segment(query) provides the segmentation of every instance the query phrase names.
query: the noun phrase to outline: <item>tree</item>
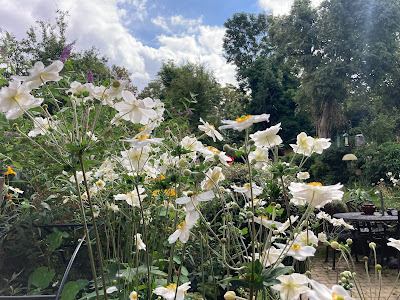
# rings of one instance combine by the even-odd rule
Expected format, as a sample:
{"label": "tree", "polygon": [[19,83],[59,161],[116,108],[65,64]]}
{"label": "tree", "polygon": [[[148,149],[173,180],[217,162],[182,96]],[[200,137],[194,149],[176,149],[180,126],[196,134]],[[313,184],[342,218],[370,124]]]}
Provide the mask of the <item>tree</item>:
{"label": "tree", "polygon": [[176,115],[181,114],[190,109],[194,114],[189,118],[193,120],[192,125],[198,125],[200,117],[216,123],[218,106],[222,99],[221,87],[213,75],[202,65],[187,63],[181,66],[177,66],[174,62],[168,61],[162,65],[161,70],[157,73],[158,79],[150,83],[139,96],[142,97],[148,96],[161,99],[164,103],[171,103],[167,106],[170,111]]}

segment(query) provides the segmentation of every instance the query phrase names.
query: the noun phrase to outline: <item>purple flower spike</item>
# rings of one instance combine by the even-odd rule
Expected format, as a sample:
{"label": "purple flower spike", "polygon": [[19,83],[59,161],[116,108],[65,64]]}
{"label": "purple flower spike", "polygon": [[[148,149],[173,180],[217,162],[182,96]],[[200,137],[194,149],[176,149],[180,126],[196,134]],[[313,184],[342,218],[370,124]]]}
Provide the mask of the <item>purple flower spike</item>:
{"label": "purple flower spike", "polygon": [[59,59],[61,62],[65,63],[72,50],[72,44],[70,44],[66,46],[63,51]]}
{"label": "purple flower spike", "polygon": [[93,73],[91,71],[87,71],[87,81],[88,83],[92,83],[93,81]]}
{"label": "purple flower spike", "polygon": [[180,113],[177,115],[182,115],[186,114],[189,115],[193,115],[194,114],[192,110],[187,110],[185,111]]}
{"label": "purple flower spike", "polygon": [[0,47],[0,51],[6,58],[7,54],[4,50],[4,49]]}

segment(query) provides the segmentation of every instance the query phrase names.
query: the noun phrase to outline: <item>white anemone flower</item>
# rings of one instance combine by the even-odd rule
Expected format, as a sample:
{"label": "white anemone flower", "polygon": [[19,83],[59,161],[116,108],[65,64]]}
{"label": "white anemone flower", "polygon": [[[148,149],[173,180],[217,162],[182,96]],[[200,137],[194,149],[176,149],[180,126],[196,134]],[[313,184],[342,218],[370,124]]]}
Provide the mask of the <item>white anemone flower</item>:
{"label": "white anemone flower", "polygon": [[[92,83],[88,83],[82,84],[79,82],[75,81],[70,84],[70,88],[66,93],[71,96],[71,97],[77,104],[84,103],[89,100],[93,99],[94,89],[95,89],[93,84]],[[87,96],[83,96],[84,93],[87,93]]]}
{"label": "white anemone flower", "polygon": [[[278,259],[282,259],[285,257],[283,256],[282,255],[282,250],[271,246],[268,250],[262,251],[261,256],[260,253],[255,253],[255,257],[256,261],[258,259],[262,265],[266,268],[270,266],[275,264],[278,260]],[[251,260],[253,258],[250,256],[246,256],[247,259]],[[279,267],[283,267],[284,265],[279,263]]]}
{"label": "white anemone flower", "polygon": [[276,278],[282,283],[271,286],[272,288],[280,292],[281,299],[289,300],[293,300],[298,299],[299,295],[300,295],[310,290],[306,285],[308,284],[306,275],[301,274],[297,273],[293,273],[290,275],[281,275]]}
{"label": "white anemone flower", "polygon": [[313,257],[316,250],[314,247],[310,246],[302,246],[299,244],[293,243],[295,242],[291,241],[290,240],[288,244],[285,244],[275,243],[276,247],[277,246],[281,249],[283,249],[284,253],[286,256],[290,256],[299,261],[304,261],[308,257]]}
{"label": "white anemone flower", "polygon": [[210,169],[207,171],[205,179],[202,181],[201,186],[202,190],[207,191],[211,190],[218,182],[225,179],[225,177],[223,173],[222,172],[222,168],[220,167],[215,167],[212,169]]}
{"label": "white anemone flower", "polygon": [[138,190],[135,190],[131,192],[129,192],[125,194],[120,194],[114,195],[114,199],[117,200],[124,200],[131,206],[136,207],[140,207],[140,201],[142,201],[146,196],[146,194],[142,194],[146,191],[145,190],[142,186],[138,186]]}
{"label": "white anemone flower", "polygon": [[309,279],[308,281],[312,287],[314,289],[307,291],[307,296],[309,300],[355,300],[355,298],[352,298],[343,287],[339,285],[335,285],[330,289],[324,285],[317,282]]}
{"label": "white anemone flower", "polygon": [[307,136],[306,132],[301,132],[301,133],[297,135],[297,143],[295,144],[290,144],[290,145],[293,149],[295,153],[302,154],[306,156],[310,156],[312,154],[313,150],[314,142],[314,138]]}
{"label": "white anemone flower", "polygon": [[173,284],[169,285],[166,287],[158,287],[152,291],[155,294],[161,296],[166,300],[184,300],[186,292],[190,287],[191,282],[187,282],[179,286],[178,288],[176,284]]}
{"label": "white anemone flower", "polygon": [[235,130],[242,131],[250,127],[252,124],[260,122],[267,121],[268,123],[270,115],[268,114],[263,114],[261,115],[252,115],[242,116],[233,121],[234,120],[223,120],[222,123],[227,124],[219,127],[220,131],[222,129],[228,129],[230,128]]}
{"label": "white anemone flower", "polygon": [[129,296],[129,299],[132,300],[137,300],[138,299],[137,292],[136,291],[132,291]]}
{"label": "white anemone flower", "polygon": [[260,147],[255,147],[257,148],[253,151],[249,153],[249,161],[251,161],[255,160],[256,162],[254,165],[255,168],[258,169],[262,168],[264,165],[268,160],[268,148]]}
{"label": "white anemone flower", "polygon": [[49,132],[48,130],[56,125],[57,123],[47,118],[35,117],[34,120],[34,129],[28,133],[28,136],[33,137],[35,137],[40,134],[41,135],[45,135]]}
{"label": "white anemone flower", "polygon": [[196,206],[201,202],[205,202],[211,200],[215,197],[214,192],[211,190],[208,191],[200,194],[194,194],[190,196],[181,197],[176,199],[176,203],[179,204],[186,204],[186,211],[189,212],[194,211]]}
{"label": "white anemone flower", "polygon": [[24,112],[31,108],[38,107],[43,102],[43,98],[36,98],[30,94],[31,90],[32,89],[25,84],[21,84],[20,80],[14,80],[10,82],[8,87],[3,87],[0,91],[0,112],[6,113],[6,119],[15,119],[21,116]]}
{"label": "white anemone flower", "polygon": [[60,60],[56,60],[49,66],[45,67],[43,63],[39,61],[34,64],[33,68],[28,69],[29,76],[14,76],[11,78],[23,81],[32,89],[36,89],[43,84],[49,81],[58,81],[63,78],[58,74],[62,69],[64,65]]}
{"label": "white anemone flower", "polygon": [[155,105],[153,100],[149,98],[146,98],[142,100],[136,98],[132,92],[126,90],[122,92],[123,101],[116,103],[115,107],[118,111],[121,118],[127,121],[130,121],[135,124],[148,124],[149,120],[153,119],[157,117],[157,113],[152,109]]}
{"label": "white anemone flower", "polygon": [[177,230],[171,235],[169,236],[168,241],[171,244],[176,242],[178,238],[182,243],[186,243],[189,239],[190,233],[190,229],[193,228],[199,218],[199,213],[193,210],[194,211],[189,211],[186,213],[186,217],[184,221],[180,224],[177,226]]}
{"label": "white anemone flower", "polygon": [[323,243],[324,243],[328,242],[327,237],[327,236],[324,232],[320,232],[319,234],[318,232],[318,240]]}
{"label": "white anemone flower", "polygon": [[138,232],[135,236],[135,243],[137,247],[138,250],[146,250],[146,246],[142,239],[141,238],[141,234],[139,233]]}
{"label": "white anemone flower", "polygon": [[279,123],[275,125],[262,131],[259,131],[253,134],[250,134],[250,138],[254,141],[255,146],[262,147],[272,147],[280,144],[283,142],[281,138],[277,133],[281,128],[281,123]]}
{"label": "white anemone flower", "polygon": [[322,207],[333,200],[341,200],[344,193],[341,189],[344,185],[339,184],[328,186],[324,186],[318,182],[307,183],[309,184],[292,182],[289,186],[290,193],[294,196],[292,197],[303,198],[310,205],[314,207],[318,208]]}
{"label": "white anemone flower", "polygon": [[134,148],[140,148],[147,145],[152,144],[162,144],[163,138],[149,138],[149,136],[144,134],[139,134],[134,137],[135,138],[129,139],[124,139],[119,141],[129,142],[131,147]]}
{"label": "white anemone flower", "polygon": [[153,100],[155,104],[153,108],[156,112],[159,118],[161,118],[164,113],[165,109],[164,104],[160,99],[156,99],[154,100]]}
{"label": "white anemone flower", "polygon": [[199,141],[198,141],[196,137],[193,137],[185,136],[181,141],[180,143],[183,148],[192,152],[187,155],[193,158],[197,157],[196,156],[196,152],[201,150],[204,148],[203,144]]}
{"label": "white anemone flower", "polygon": [[203,125],[198,125],[198,127],[201,131],[205,132],[206,135],[211,137],[215,143],[216,139],[221,140],[219,141],[223,140],[223,138],[221,134],[217,131],[213,125],[211,125],[207,122],[205,122],[201,117],[199,121],[203,123]]}
{"label": "white anemone flower", "polygon": [[294,243],[297,244],[299,244],[301,246],[307,246],[310,244],[318,245],[318,237],[310,230],[306,231],[306,230],[300,233],[295,235]]}
{"label": "white anemone flower", "polygon": [[303,206],[307,203],[305,199],[304,198],[294,197],[291,200],[290,198],[290,203],[294,204],[295,206],[299,206],[299,207]]}
{"label": "white anemone flower", "polygon": [[104,86],[95,86],[93,92],[93,97],[98,100],[101,100],[103,105],[108,105],[112,107],[114,107],[114,102],[112,101],[116,98],[112,98],[109,93],[109,90]]}
{"label": "white anemone flower", "polygon": [[304,180],[306,180],[310,178],[310,174],[307,172],[299,172],[296,177],[299,179]]}
{"label": "white anemone flower", "polygon": [[111,99],[118,98],[116,99],[120,99],[123,97],[122,93],[125,89],[125,88],[129,83],[129,81],[127,80],[113,80],[112,84],[111,85],[107,90],[107,92],[109,95]]}
{"label": "white anemone flower", "polygon": [[255,207],[259,207],[263,206],[267,204],[267,202],[261,199],[256,198],[252,200],[248,200],[250,201],[246,203],[245,204],[244,208],[251,207],[252,207],[252,205]]}
{"label": "white anemone flower", "polygon": [[400,251],[400,240],[397,240],[393,238],[390,238],[387,240],[391,241],[387,243],[387,245],[395,248]]}
{"label": "white anemone flower", "polygon": [[251,189],[252,191],[253,199],[262,193],[262,188],[258,186],[253,182],[251,186],[250,187],[250,183],[247,183],[242,186],[244,187],[239,187],[235,185],[231,186],[235,192],[239,193],[243,193],[246,197],[251,198]]}
{"label": "white anemone flower", "polygon": [[135,170],[138,171],[142,169],[148,160],[149,158],[149,153],[151,149],[148,145],[140,148],[130,148],[129,150],[125,151],[121,151],[122,159],[121,163],[126,169],[131,171]]}
{"label": "white anemone flower", "polygon": [[205,159],[205,161],[218,161],[222,164],[226,166],[229,166],[229,162],[230,164],[232,162],[232,158],[226,155],[226,153],[217,149],[216,148],[211,146],[207,146],[200,150]]}
{"label": "white anemone flower", "polygon": [[316,138],[315,140],[314,138],[313,152],[320,154],[322,154],[323,150],[324,150],[330,147],[331,145],[330,138]]}

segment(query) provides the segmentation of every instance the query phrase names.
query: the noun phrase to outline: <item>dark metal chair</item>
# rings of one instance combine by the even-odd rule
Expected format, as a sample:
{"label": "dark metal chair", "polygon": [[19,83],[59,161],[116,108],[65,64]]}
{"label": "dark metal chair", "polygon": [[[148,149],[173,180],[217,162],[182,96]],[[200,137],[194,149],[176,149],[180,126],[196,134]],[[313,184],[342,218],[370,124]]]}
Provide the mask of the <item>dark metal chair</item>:
{"label": "dark metal chair", "polygon": [[0,300],[34,300],[38,299],[47,300],[58,300],[60,299],[65,285],[67,281],[68,275],[70,271],[74,261],[84,241],[85,237],[84,235],[77,245],[70,259],[60,284],[57,294],[53,295],[38,295],[16,296],[0,296]]}

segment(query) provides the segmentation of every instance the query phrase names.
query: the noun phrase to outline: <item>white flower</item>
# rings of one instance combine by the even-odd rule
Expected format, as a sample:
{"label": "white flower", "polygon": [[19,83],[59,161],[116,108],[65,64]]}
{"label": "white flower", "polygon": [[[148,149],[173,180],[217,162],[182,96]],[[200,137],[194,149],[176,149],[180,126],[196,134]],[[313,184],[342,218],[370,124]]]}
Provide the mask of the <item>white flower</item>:
{"label": "white flower", "polygon": [[302,246],[291,241],[288,244],[288,245],[277,243],[274,244],[280,248],[280,249],[284,249],[284,253],[288,256],[290,256],[296,259],[296,260],[303,261],[308,257],[314,256],[314,254],[316,250],[314,247],[310,246]]}
{"label": "white flower", "polygon": [[143,124],[148,124],[149,120],[157,117],[157,113],[152,109],[155,105],[152,99],[146,98],[142,100],[137,99],[132,92],[128,91],[122,91],[122,97],[125,100],[115,104],[115,108],[117,109],[121,118],[136,124],[140,123]]}
{"label": "white flower", "polygon": [[345,219],[339,218],[341,219],[334,218],[333,217],[330,221],[331,224],[336,227],[344,226],[347,223],[343,220]]}
{"label": "white flower", "polygon": [[129,82],[128,80],[114,80],[109,88],[108,88],[107,92],[109,95],[111,99],[118,98],[116,99],[120,99],[123,97],[122,93]]}
{"label": "white flower", "polygon": [[388,172],[385,174],[389,177],[391,177],[393,175],[392,172]]}
{"label": "white flower", "polygon": [[293,300],[297,299],[299,295],[305,293],[310,289],[306,286],[307,284],[307,278],[304,274],[294,273],[290,275],[282,275],[277,277],[278,280],[281,281],[281,284],[277,284],[272,286],[272,288],[280,292],[281,299],[288,300]]}
{"label": "white flower", "polygon": [[164,104],[160,99],[156,99],[154,100],[153,100],[155,105],[154,106],[153,108],[156,112],[159,118],[161,118],[165,110]]}
{"label": "white flower", "polygon": [[200,150],[205,159],[205,161],[214,161],[219,160],[219,162],[226,166],[229,166],[229,164],[232,160],[232,158],[231,158],[224,153],[226,152],[220,151],[214,147],[210,146],[207,147],[204,147],[204,148]]}
{"label": "white flower", "polygon": [[330,139],[330,138],[317,138],[314,140],[313,151],[314,152],[320,154],[322,154],[323,150],[329,148],[331,144]]}
{"label": "white flower", "polygon": [[290,144],[296,154],[297,153],[302,154],[306,156],[310,156],[312,153],[312,149],[314,144],[314,140],[312,137],[306,136],[308,135],[304,132],[301,132],[297,137],[297,143],[295,144]]}
{"label": "white flower", "polygon": [[322,242],[323,243],[328,242],[327,237],[327,235],[323,232],[319,233],[318,234],[318,240]]}
{"label": "white flower", "polygon": [[324,285],[317,282],[313,280],[308,280],[308,281],[311,285],[313,289],[314,290],[311,290],[307,291],[307,296],[309,300],[355,300],[355,299],[351,297],[343,287],[339,285],[334,285],[331,290]]}
{"label": "white flower", "polygon": [[265,146],[266,147],[272,147],[278,145],[282,143],[282,139],[281,138],[277,133],[281,128],[281,123],[279,123],[263,131],[259,131],[253,134],[250,134],[250,138],[255,142],[255,146],[261,147]]}
{"label": "white flower", "polygon": [[[77,179],[78,183],[78,184],[82,183],[84,179],[83,174],[83,172],[81,171],[77,171],[76,174]],[[87,181],[90,181],[92,179],[91,174],[92,176],[92,172],[90,171],[86,172],[85,174]],[[75,183],[75,178],[76,177],[72,176],[69,178],[70,182]]]}
{"label": "white flower", "polygon": [[[255,259],[258,259],[265,268],[275,264],[278,260],[278,259],[282,259],[285,257],[281,255],[283,251],[272,246],[267,250],[263,251],[262,250],[261,256],[259,253],[255,253]],[[252,257],[247,255],[246,259],[251,259]],[[280,266],[284,266],[281,263]]]}
{"label": "white flower", "polygon": [[300,172],[297,174],[297,178],[303,180],[305,180],[310,178],[310,174],[307,172]]}
{"label": "white flower", "polygon": [[303,206],[307,203],[305,199],[304,198],[294,197],[290,200],[290,203],[292,203],[296,206]]}
{"label": "white flower", "polygon": [[114,212],[118,212],[119,210],[119,208],[116,204],[112,203],[110,204],[107,200],[106,203],[106,207],[112,211]]}
{"label": "white flower", "polygon": [[300,233],[295,235],[295,239],[294,242],[295,244],[299,244],[301,246],[307,246],[310,244],[318,245],[318,237],[310,230],[305,230]]}
{"label": "white flower", "polygon": [[144,134],[138,134],[132,139],[124,139],[119,141],[129,142],[131,147],[134,148],[140,148],[147,145],[152,144],[162,144],[163,138],[149,138],[149,136]]}
{"label": "white flower", "polygon": [[98,100],[101,100],[103,105],[108,105],[112,107],[114,107],[113,98],[114,100],[114,98],[110,96],[109,89],[105,89],[107,88],[104,86],[95,86],[93,90],[93,97]]}
{"label": "white flower", "polygon": [[95,184],[99,190],[100,190],[104,189],[105,185],[105,182],[103,180],[99,179]]}
{"label": "white flower", "polygon": [[45,68],[43,63],[39,61],[34,64],[33,68],[29,69],[28,71],[30,75],[28,76],[14,76],[11,78],[23,81],[28,84],[31,89],[34,89],[49,81],[59,81],[62,77],[58,73],[62,70],[63,66],[63,62],[56,60],[50,65]]}
{"label": "white flower", "polygon": [[253,199],[262,193],[262,188],[258,186],[253,182],[251,186],[250,187],[250,183],[247,183],[242,186],[244,187],[239,187],[235,185],[231,186],[235,192],[242,193],[249,198],[251,198],[251,191],[252,189],[252,193]]}
{"label": "white flower", "polygon": [[[166,300],[175,300],[173,299],[180,300],[184,300],[186,292],[190,287],[191,282],[188,282],[181,285],[177,288],[177,284],[172,284],[166,287],[158,287],[152,291],[155,294],[161,296]],[[176,290],[177,292],[175,297],[175,294]]]}
{"label": "white flower", "polygon": [[249,153],[249,160],[250,162],[254,160],[257,162],[254,165],[255,168],[258,169],[262,167],[268,160],[268,148],[259,147],[255,147],[257,148],[253,151]]}
{"label": "white flower", "polygon": [[116,286],[112,286],[106,289],[106,291],[107,294],[110,294],[116,291],[118,291],[117,287]]}
{"label": "white flower", "polygon": [[189,197],[188,196],[182,197],[176,199],[176,203],[181,204],[186,204],[186,210],[187,212],[194,211],[196,206],[201,202],[212,200],[215,196],[213,191],[209,189],[209,191],[199,194],[194,194]]}
{"label": "white flower", "polygon": [[34,129],[28,133],[28,136],[33,137],[35,137],[40,134],[41,135],[45,135],[48,133],[48,129],[54,127],[56,123],[52,121],[47,118],[35,117],[34,120]]}
{"label": "white flower", "polygon": [[193,158],[197,157],[196,156],[196,151],[199,151],[203,149],[204,148],[203,144],[194,137],[185,136],[180,143],[183,148],[192,152],[187,155]]}
{"label": "white flower", "polygon": [[10,82],[8,87],[3,87],[0,91],[0,112],[6,113],[6,119],[15,119],[19,117],[27,110],[31,108],[38,107],[43,102],[43,98],[36,98],[30,94],[31,89],[25,84],[21,84],[20,80],[15,80]]}
{"label": "white flower", "polygon": [[171,235],[169,236],[168,241],[170,244],[175,243],[178,238],[182,243],[186,243],[189,239],[190,233],[190,229],[193,228],[199,218],[199,213],[193,210],[194,211],[191,211],[187,212],[185,220],[179,225],[178,224],[178,229]]}
{"label": "white flower", "polygon": [[76,81],[75,81],[70,84],[70,88],[66,93],[71,96],[71,97],[77,104],[84,103],[89,100],[93,99],[93,95],[95,90],[94,86],[92,83],[88,83],[82,84]]}
{"label": "white flower", "polygon": [[268,203],[267,202],[257,198],[256,198],[252,200],[248,200],[250,201],[246,203],[245,204],[244,208],[251,207],[252,207],[253,204],[255,208],[256,207],[259,207],[264,205]]}
{"label": "white flower", "polygon": [[136,291],[132,291],[129,296],[129,299],[132,300],[137,300],[138,299],[137,292]]}
{"label": "white flower", "polygon": [[387,240],[391,241],[387,243],[387,245],[395,248],[399,251],[400,251],[400,240],[397,240],[393,238],[390,238]]}
{"label": "white flower", "polygon": [[143,242],[141,238],[141,234],[139,233],[138,232],[135,236],[135,243],[137,247],[138,250],[146,250],[146,246],[144,242]]}
{"label": "white flower", "polygon": [[25,191],[18,189],[20,188],[16,188],[9,186],[8,185],[8,189],[14,192],[15,193],[19,194],[23,194],[24,192]]}
{"label": "white flower", "polygon": [[242,116],[234,121],[232,120],[223,120],[222,123],[227,124],[219,127],[220,131],[222,129],[226,129],[231,128],[235,130],[242,131],[245,129],[249,128],[252,124],[264,121],[269,121],[269,114],[263,114],[261,115],[252,115]]}
{"label": "white flower", "polygon": [[219,141],[223,140],[223,138],[221,134],[216,130],[214,126],[209,124],[208,122],[204,122],[202,118],[200,118],[200,121],[204,124],[202,125],[198,125],[198,127],[201,131],[205,132],[206,135],[212,137],[214,142],[217,140],[215,139],[221,140]]}
{"label": "white flower", "polygon": [[321,211],[315,216],[319,219],[323,219],[326,220],[330,222],[331,220],[332,219],[330,215],[325,212]]}
{"label": "white flower", "polygon": [[124,200],[130,205],[136,207],[140,207],[140,202],[138,201],[142,201],[146,196],[147,195],[142,193],[146,190],[141,186],[138,186],[138,191],[135,190],[131,192],[129,192],[125,194],[120,194],[114,195],[114,199],[117,200]]}
{"label": "white flower", "polygon": [[209,191],[210,190],[220,181],[225,179],[225,177],[222,172],[222,168],[220,167],[215,167],[212,169],[210,169],[207,171],[205,179],[203,180],[201,184],[201,188],[205,191]]}
{"label": "white flower", "polygon": [[135,170],[138,171],[142,169],[148,160],[149,158],[149,154],[148,154],[151,150],[152,149],[148,146],[143,146],[145,147],[137,148],[130,148],[129,150],[125,151],[121,151],[122,158],[121,163],[126,169],[131,171]]}
{"label": "white flower", "polygon": [[341,200],[343,196],[344,192],[340,190],[344,185],[339,184],[328,186],[322,186],[322,184],[318,182],[314,182],[306,184],[304,183],[300,183],[292,182],[289,186],[290,193],[295,197],[305,199],[308,204],[312,206],[317,208],[322,207],[327,203],[333,200]]}

